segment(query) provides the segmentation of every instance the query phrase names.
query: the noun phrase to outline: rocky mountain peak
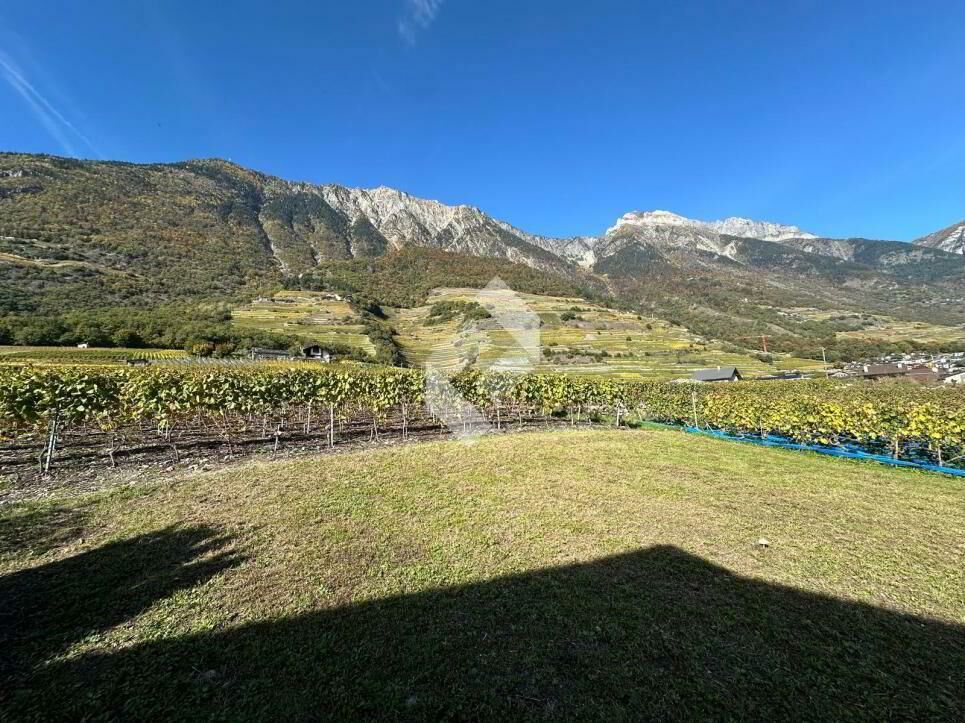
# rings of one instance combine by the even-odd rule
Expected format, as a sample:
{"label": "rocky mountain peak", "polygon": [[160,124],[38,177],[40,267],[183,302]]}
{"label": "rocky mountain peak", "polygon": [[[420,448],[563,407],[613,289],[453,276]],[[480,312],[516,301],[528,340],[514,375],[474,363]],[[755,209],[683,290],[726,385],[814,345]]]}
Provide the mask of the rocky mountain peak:
{"label": "rocky mountain peak", "polygon": [[665,210],[653,210],[651,211],[635,211],[629,212],[620,217],[615,224],[608,229],[606,233],[610,234],[626,226],[649,226],[666,225],[692,227],[699,227],[702,223]]}
{"label": "rocky mountain peak", "polygon": [[963,221],[941,230],[918,239],[913,242],[914,244],[934,248],[954,254],[965,255],[965,219]]}
{"label": "rocky mountain peak", "polygon": [[737,217],[729,217],[722,220],[711,222],[707,224],[719,233],[727,235],[748,238],[754,238],[771,241],[781,241],[793,238],[815,239],[816,235],[803,231],[798,226],[780,224]]}
{"label": "rocky mountain peak", "polygon": [[636,211],[625,214],[614,225],[607,230],[608,235],[627,227],[675,226],[702,230],[725,235],[774,241],[779,241],[791,238],[818,238],[813,234],[803,231],[796,226],[787,225],[736,217],[707,222],[688,218],[665,210]]}

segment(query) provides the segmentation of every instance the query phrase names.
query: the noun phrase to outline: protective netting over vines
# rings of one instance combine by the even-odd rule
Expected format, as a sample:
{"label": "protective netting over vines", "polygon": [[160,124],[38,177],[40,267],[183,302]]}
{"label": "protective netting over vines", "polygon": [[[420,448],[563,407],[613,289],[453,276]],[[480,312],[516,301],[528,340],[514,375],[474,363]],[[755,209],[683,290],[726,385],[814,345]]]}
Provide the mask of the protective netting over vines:
{"label": "protective netting over vines", "polygon": [[[373,436],[392,430],[406,437],[413,423],[439,423],[439,399],[427,400],[426,378],[421,371],[342,366],[299,368],[267,365],[245,368],[0,367],[0,438],[32,448],[46,469],[65,433],[101,438],[105,455],[111,459],[126,446],[160,442],[171,446],[176,456],[178,440],[185,434],[207,435],[227,442],[253,436],[278,441],[293,433],[320,436],[333,446],[346,425],[369,430]],[[495,428],[551,417],[572,422],[601,421],[618,424],[650,420],[763,435],[776,434],[804,443],[859,444],[898,456],[912,455],[948,466],[965,466],[965,389],[898,384],[880,385],[826,381],[759,382],[701,385],[622,381],[544,374],[479,373],[471,370],[452,377],[444,387],[459,398],[442,421],[455,432],[471,431],[482,422]]]}

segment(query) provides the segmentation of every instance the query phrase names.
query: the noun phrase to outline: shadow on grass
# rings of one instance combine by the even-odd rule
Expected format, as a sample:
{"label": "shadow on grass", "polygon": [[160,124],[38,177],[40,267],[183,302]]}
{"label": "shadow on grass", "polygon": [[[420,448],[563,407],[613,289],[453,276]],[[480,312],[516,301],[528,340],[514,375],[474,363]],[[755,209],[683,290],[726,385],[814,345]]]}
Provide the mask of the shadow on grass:
{"label": "shadow on grass", "polygon": [[0,514],[0,554],[15,553],[28,550],[33,554],[41,554],[59,546],[69,543],[81,535],[87,515],[80,508],[64,506],[46,506]]}
{"label": "shadow on grass", "polygon": [[[33,671],[52,657],[64,652],[72,643],[123,623],[179,590],[194,587],[237,562],[237,558],[223,549],[229,540],[213,529],[206,527],[172,528],[112,543],[62,560],[0,576],[0,704],[5,706],[10,689],[24,684],[29,687]],[[55,688],[38,691],[46,700],[57,695]]]}
{"label": "shadow on grass", "polygon": [[[671,718],[829,719],[961,718],[965,659],[965,628],[742,578],[674,547],[656,547],[583,564],[544,570],[460,587],[412,594],[205,634],[147,642],[128,649],[95,654],[42,668],[11,700],[11,713],[78,718],[85,714],[146,718],[165,716],[230,719],[409,718]],[[129,605],[108,619],[121,621],[140,605]],[[94,594],[89,615],[101,613]],[[65,619],[54,629],[69,630]],[[105,595],[100,605],[115,604]],[[90,577],[87,584],[106,587]]]}

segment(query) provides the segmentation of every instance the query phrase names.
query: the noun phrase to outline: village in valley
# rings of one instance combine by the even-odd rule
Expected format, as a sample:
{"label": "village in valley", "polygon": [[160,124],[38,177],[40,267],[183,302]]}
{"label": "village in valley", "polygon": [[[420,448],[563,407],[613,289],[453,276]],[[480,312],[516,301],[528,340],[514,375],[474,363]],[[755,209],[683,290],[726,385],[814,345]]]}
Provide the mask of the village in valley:
{"label": "village in valley", "polygon": [[[819,372],[788,371],[753,377],[758,381],[791,381],[824,377],[839,380],[864,380],[873,382],[894,381],[904,381],[922,384],[965,384],[965,352],[953,352],[945,354],[926,355],[918,354],[890,355],[867,362],[852,362],[840,367],[828,367]],[[746,378],[736,366],[696,370],[690,379],[677,379],[678,382],[728,382],[739,381]]]}

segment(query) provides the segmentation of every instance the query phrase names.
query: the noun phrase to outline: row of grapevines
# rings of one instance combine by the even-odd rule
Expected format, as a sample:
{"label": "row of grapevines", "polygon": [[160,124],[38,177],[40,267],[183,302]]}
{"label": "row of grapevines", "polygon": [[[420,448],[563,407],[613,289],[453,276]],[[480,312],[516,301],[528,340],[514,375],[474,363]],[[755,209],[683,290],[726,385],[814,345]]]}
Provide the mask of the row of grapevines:
{"label": "row of grapevines", "polygon": [[108,434],[111,454],[118,438],[159,434],[171,443],[187,427],[223,437],[229,444],[236,435],[259,430],[262,436],[278,436],[286,429],[323,429],[333,445],[337,426],[346,422],[370,424],[373,437],[391,416],[406,436],[410,420],[424,416],[427,405],[435,416],[447,404],[465,428],[481,417],[500,426],[506,421],[553,414],[572,419],[653,420],[759,434],[777,434],[806,442],[887,446],[897,456],[913,448],[944,463],[961,463],[965,447],[965,390],[898,385],[878,386],[860,383],[810,382],[764,382],[697,386],[650,382],[627,382],[560,375],[465,372],[448,379],[444,388],[451,400],[433,399],[436,388],[419,371],[341,366],[300,368],[270,366],[235,368],[155,367],[142,369],[65,366],[0,368],[0,433],[9,436],[25,432],[46,435],[42,463],[48,468],[60,435],[67,429],[87,426]]}
{"label": "row of grapevines", "polygon": [[897,457],[907,450],[914,450],[941,463],[961,462],[965,447],[965,390],[952,387],[925,387],[909,384],[877,385],[859,382],[842,383],[822,381],[776,383],[772,382],[690,386],[667,384],[653,386],[643,401],[653,418],[744,433],[775,434],[803,442],[827,445],[856,444],[871,448],[886,447]]}

